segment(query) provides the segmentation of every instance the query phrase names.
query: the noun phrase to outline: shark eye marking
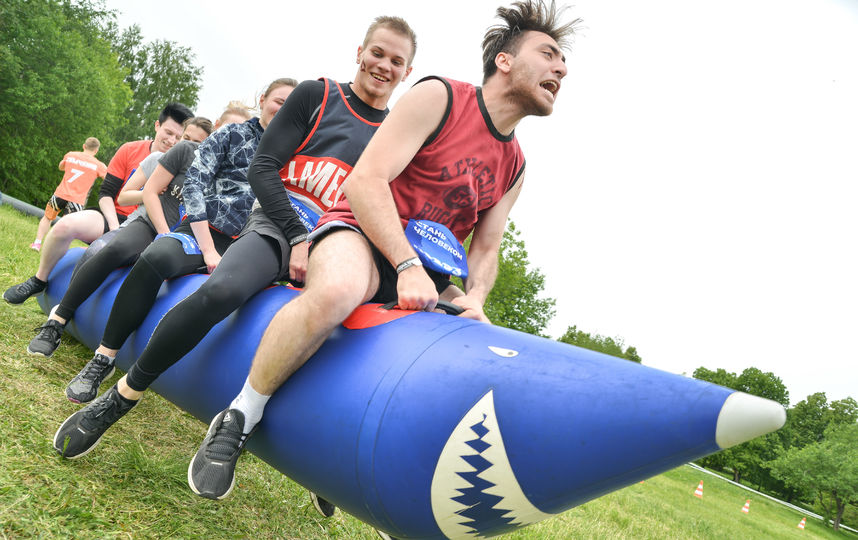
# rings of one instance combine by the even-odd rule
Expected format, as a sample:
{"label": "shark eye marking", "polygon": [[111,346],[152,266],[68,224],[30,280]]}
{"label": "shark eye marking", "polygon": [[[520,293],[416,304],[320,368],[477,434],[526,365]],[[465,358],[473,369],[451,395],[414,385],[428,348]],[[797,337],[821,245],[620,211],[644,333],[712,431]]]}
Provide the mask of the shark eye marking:
{"label": "shark eye marking", "polygon": [[516,356],[520,353],[515,350],[509,349],[493,346],[488,346],[488,349],[495,354],[499,356],[507,358],[511,358]]}

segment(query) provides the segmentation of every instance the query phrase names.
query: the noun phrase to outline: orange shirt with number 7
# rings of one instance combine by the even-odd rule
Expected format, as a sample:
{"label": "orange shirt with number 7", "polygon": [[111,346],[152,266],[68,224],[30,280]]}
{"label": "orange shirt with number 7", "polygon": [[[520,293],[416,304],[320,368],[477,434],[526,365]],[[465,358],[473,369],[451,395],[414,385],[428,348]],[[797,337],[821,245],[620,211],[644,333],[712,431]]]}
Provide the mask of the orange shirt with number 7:
{"label": "orange shirt with number 7", "polygon": [[104,177],[107,171],[107,166],[102,162],[86,153],[72,150],[65,155],[59,165],[60,169],[65,171],[64,177],[55,191],[56,196],[65,200],[83,205],[86,201],[87,194],[97,177]]}

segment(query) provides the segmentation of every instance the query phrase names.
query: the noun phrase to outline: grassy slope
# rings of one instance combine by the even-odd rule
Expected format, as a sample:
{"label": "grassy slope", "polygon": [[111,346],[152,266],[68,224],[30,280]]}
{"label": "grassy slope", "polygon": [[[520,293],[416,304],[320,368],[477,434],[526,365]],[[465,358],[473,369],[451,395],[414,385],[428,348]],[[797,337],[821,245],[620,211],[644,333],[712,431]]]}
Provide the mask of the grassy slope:
{"label": "grassy slope", "polygon": [[[77,461],[59,459],[51,447],[51,438],[59,424],[79,407],[63,398],[64,386],[91,357],[91,352],[68,337],[50,360],[27,356],[25,348],[35,329],[45,318],[32,298],[20,307],[0,302],[0,393],[4,413],[0,417],[0,537],[95,538],[376,538],[370,527],[340,512],[327,521],[317,516],[304,490],[253,456],[245,456],[239,468],[237,489],[227,501],[216,502],[196,497],[186,485],[186,467],[207,427],[151,392],[131,414],[108,432],[97,451]],[[852,535],[836,534],[811,519],[804,531],[797,530],[798,514],[765,500],[752,499],[750,516],[740,513],[747,492],[711,478],[705,479],[704,499],[691,496],[701,475],[686,466],[598,499],[507,537],[519,539],[550,538],[856,538]],[[7,206],[0,206],[0,285],[2,289],[33,274],[39,255],[27,248],[36,229],[36,219],[23,216]]]}

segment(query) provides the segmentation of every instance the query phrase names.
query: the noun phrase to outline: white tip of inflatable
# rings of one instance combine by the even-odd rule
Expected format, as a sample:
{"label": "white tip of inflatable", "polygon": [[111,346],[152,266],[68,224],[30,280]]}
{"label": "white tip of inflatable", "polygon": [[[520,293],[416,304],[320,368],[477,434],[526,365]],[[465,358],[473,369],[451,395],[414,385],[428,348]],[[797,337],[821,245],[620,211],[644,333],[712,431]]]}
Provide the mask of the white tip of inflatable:
{"label": "white tip of inflatable", "polygon": [[783,426],[786,420],[786,411],[782,405],[774,401],[737,391],[728,396],[723,405],[719,414],[716,427],[716,442],[720,448],[725,449],[750,440],[759,436],[775,431]]}

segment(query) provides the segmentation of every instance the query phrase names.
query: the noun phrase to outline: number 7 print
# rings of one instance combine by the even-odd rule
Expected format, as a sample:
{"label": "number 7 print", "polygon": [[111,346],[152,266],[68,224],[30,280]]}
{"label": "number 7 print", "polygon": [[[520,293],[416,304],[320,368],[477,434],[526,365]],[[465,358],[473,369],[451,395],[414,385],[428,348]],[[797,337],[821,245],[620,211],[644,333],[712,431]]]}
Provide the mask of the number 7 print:
{"label": "number 7 print", "polygon": [[72,168],[71,171],[73,175],[68,181],[68,183],[71,183],[79,177],[84,174],[84,171]]}

